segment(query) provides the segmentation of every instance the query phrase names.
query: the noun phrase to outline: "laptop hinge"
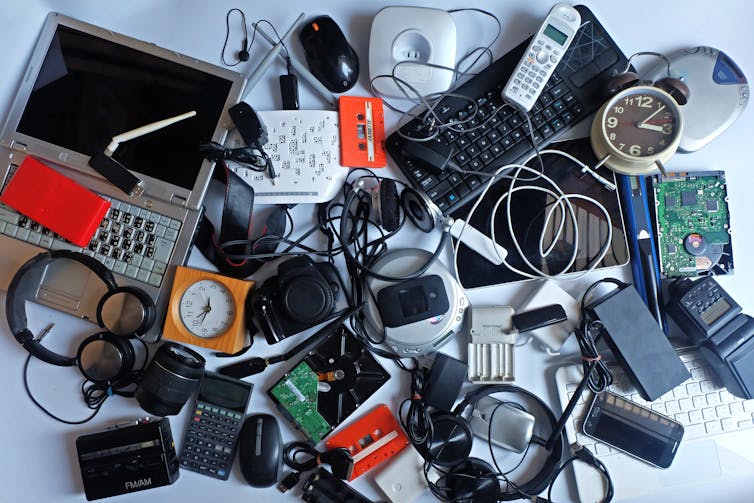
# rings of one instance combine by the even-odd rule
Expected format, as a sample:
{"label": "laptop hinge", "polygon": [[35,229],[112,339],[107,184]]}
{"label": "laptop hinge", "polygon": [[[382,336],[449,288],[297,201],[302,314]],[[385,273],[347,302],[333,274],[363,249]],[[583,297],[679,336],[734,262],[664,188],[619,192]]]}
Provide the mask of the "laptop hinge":
{"label": "laptop hinge", "polygon": [[185,198],[175,195],[174,194],[171,198],[171,203],[174,204],[186,207],[187,200]]}
{"label": "laptop hinge", "polygon": [[26,152],[28,149],[27,145],[23,143],[18,142],[14,140],[15,141],[12,141],[10,146],[12,150],[22,152]]}

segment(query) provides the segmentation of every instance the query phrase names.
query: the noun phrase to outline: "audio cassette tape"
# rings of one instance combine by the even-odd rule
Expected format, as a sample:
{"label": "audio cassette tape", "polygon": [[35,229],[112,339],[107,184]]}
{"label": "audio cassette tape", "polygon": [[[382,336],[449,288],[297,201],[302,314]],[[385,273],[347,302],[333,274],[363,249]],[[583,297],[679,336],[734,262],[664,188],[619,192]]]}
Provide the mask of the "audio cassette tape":
{"label": "audio cassette tape", "polygon": [[377,168],[386,166],[384,113],[382,100],[378,98],[368,98],[349,96],[340,96],[339,101],[339,115],[341,142],[341,165],[349,167]]}

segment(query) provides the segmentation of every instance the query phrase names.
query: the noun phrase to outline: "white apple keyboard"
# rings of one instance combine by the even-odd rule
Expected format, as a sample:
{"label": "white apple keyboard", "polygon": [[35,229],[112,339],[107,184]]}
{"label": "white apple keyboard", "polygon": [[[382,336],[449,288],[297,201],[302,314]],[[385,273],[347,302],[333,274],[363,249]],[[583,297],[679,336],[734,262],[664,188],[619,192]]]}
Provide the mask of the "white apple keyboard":
{"label": "white apple keyboard", "polygon": [[[276,176],[274,186],[267,172],[258,172],[231,161],[227,161],[228,167],[254,189],[256,202],[263,204],[289,204],[326,202],[334,198],[342,186],[349,172],[349,168],[340,165],[340,141],[338,121],[338,112],[315,110],[282,110],[257,112],[267,130],[268,142],[263,148],[272,160]],[[230,148],[243,147],[244,143],[238,131],[234,130],[229,136],[225,146]]]}

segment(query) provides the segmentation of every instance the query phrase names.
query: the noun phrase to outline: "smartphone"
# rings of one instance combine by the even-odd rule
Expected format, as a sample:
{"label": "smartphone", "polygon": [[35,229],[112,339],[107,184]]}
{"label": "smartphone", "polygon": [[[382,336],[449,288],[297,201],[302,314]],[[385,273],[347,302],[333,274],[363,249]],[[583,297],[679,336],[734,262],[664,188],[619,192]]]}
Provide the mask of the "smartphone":
{"label": "smartphone", "polygon": [[595,396],[583,424],[583,430],[586,435],[603,442],[625,453],[659,468],[667,468],[671,465],[684,434],[684,428],[679,422],[606,390]]}

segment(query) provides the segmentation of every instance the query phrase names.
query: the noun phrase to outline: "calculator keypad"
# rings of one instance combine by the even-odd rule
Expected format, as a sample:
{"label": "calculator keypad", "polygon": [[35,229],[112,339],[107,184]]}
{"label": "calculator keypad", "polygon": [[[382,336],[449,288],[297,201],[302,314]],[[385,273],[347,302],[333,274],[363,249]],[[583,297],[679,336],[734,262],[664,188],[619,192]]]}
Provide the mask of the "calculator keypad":
{"label": "calculator keypad", "polygon": [[237,412],[210,404],[198,402],[185,438],[180,460],[180,467],[226,481],[230,474],[242,422],[243,416]]}

